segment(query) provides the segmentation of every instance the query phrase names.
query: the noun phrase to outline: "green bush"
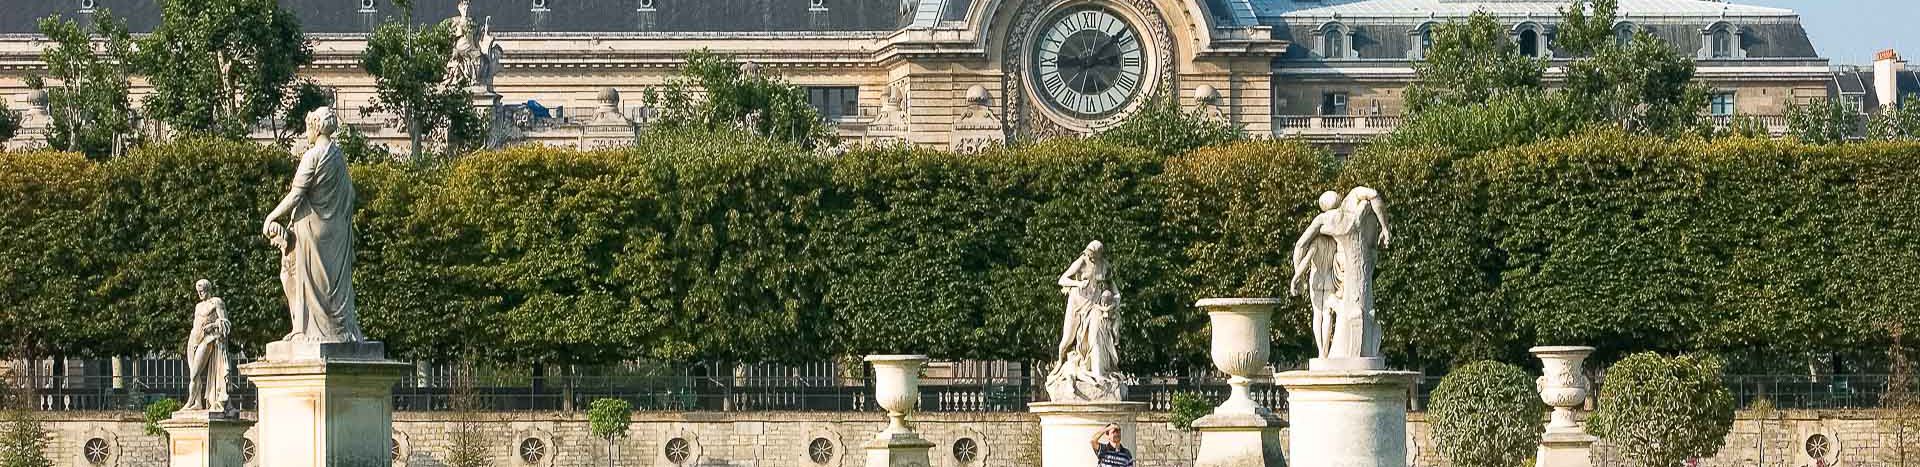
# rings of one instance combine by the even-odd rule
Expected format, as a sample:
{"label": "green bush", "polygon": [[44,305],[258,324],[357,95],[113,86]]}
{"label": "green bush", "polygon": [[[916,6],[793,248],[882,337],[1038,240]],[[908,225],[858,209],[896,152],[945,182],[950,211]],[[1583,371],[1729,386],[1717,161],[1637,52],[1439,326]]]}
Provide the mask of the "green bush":
{"label": "green bush", "polygon": [[602,398],[593,401],[588,415],[593,435],[605,439],[609,439],[626,436],[628,428],[631,422],[631,406],[626,400]]}
{"label": "green bush", "polygon": [[167,432],[157,424],[169,418],[182,407],[182,402],[169,398],[164,398],[149,403],[144,409],[144,422],[143,429],[145,434],[152,436],[167,436]]}
{"label": "green bush", "polygon": [[0,336],[0,350],[24,357],[82,348],[105,337],[94,314],[100,310],[90,294],[98,275],[92,238],[83,232],[97,221],[87,209],[101,193],[96,165],[77,153],[51,152],[0,152],[0,201],[0,250]]}
{"label": "green bush", "polygon": [[1174,428],[1181,430],[1190,430],[1194,421],[1211,413],[1215,404],[1202,394],[1194,392],[1178,392],[1171,395],[1170,422]]}
{"label": "green bush", "polygon": [[1455,467],[1517,467],[1530,456],[1543,431],[1542,413],[1545,408],[1535,390],[1532,379],[1520,367],[1494,361],[1481,361],[1457,368],[1444,377],[1432,395],[1428,417],[1436,447]]}
{"label": "green bush", "polygon": [[1588,431],[1614,445],[1635,467],[1673,467],[1688,459],[1711,457],[1722,447],[1734,421],[1734,400],[1723,380],[1722,363],[1715,357],[1690,355],[1667,357],[1648,352],[1631,355],[1606,369],[1597,409],[1588,422]]}
{"label": "green bush", "polygon": [[0,467],[53,467],[55,463],[47,456],[48,440],[51,435],[32,412],[23,410],[8,410],[0,413]]}

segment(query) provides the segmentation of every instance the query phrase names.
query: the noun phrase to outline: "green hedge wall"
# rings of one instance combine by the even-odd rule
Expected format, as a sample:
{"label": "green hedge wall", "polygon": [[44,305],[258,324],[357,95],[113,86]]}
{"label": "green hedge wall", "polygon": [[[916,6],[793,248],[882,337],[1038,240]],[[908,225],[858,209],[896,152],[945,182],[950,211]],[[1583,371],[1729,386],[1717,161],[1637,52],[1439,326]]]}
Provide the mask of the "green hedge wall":
{"label": "green hedge wall", "polygon": [[[1205,317],[1190,304],[1208,296],[1285,296],[1290,248],[1323,190],[1367,184],[1385,193],[1397,241],[1383,253],[1378,292],[1391,360],[1434,372],[1473,359],[1529,362],[1524,349],[1535,344],[1596,344],[1602,363],[1636,351],[1718,351],[1731,354],[1734,371],[1803,368],[1807,357],[1830,352],[1857,371],[1871,371],[1886,348],[1885,325],[1920,327],[1920,317],[1905,308],[1920,296],[1920,144],[1816,146],[1753,139],[1687,143],[1598,132],[1470,155],[1439,149],[1376,149],[1342,160],[1294,142],[1237,141],[1167,157],[1101,140],[1058,140],[967,155],[916,149],[866,149],[831,157],[750,137],[724,134],[652,135],[630,148],[589,152],[527,147],[476,154],[437,168],[372,163],[353,168],[361,203],[356,283],[364,326],[410,358],[443,359],[461,355],[506,362],[591,363],[631,358],[805,360],[840,354],[923,352],[942,358],[1043,359],[1051,352],[1063,304],[1054,280],[1089,239],[1108,243],[1125,303],[1121,336],[1128,364],[1141,371],[1206,364]],[[0,345],[65,355],[111,355],[175,349],[187,323],[194,278],[219,282],[248,349],[256,349],[283,329],[271,251],[258,236],[258,221],[288,183],[291,155],[242,143],[184,140],[100,164],[58,152],[0,154],[0,331],[17,338]],[[1303,298],[1276,318],[1276,361],[1302,360],[1310,350]]]}

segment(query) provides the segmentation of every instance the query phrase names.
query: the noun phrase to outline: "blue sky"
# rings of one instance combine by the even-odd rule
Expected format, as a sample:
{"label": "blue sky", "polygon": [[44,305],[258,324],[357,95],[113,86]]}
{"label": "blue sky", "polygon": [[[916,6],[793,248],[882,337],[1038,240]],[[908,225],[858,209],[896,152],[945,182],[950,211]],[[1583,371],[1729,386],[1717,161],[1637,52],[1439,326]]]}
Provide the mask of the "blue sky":
{"label": "blue sky", "polygon": [[1734,3],[1789,8],[1798,12],[1819,54],[1831,60],[1832,64],[1869,64],[1877,51],[1890,48],[1897,50],[1911,62],[1920,63],[1920,1],[1912,0],[1734,0]]}

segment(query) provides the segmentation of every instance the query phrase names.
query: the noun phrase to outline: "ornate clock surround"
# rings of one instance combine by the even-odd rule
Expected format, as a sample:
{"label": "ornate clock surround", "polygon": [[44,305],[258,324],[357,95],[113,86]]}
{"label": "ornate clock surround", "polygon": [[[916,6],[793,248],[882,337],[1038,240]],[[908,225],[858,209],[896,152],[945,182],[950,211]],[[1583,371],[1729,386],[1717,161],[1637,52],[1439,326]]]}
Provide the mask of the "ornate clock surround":
{"label": "ornate clock surround", "polygon": [[[1083,134],[1113,125],[1133,113],[1156,93],[1176,89],[1172,30],[1153,0],[1025,0],[1020,3],[1007,39],[1007,51],[1003,59],[1004,77],[1002,91],[1006,105],[1005,131],[1010,140],[1025,136],[1048,137]],[[1140,91],[1113,116],[1095,121],[1079,120],[1052,109],[1042,102],[1035,82],[1031,56],[1040,22],[1054,17],[1057,12],[1085,5],[1100,6],[1118,15],[1138,31],[1147,47],[1148,65]]]}

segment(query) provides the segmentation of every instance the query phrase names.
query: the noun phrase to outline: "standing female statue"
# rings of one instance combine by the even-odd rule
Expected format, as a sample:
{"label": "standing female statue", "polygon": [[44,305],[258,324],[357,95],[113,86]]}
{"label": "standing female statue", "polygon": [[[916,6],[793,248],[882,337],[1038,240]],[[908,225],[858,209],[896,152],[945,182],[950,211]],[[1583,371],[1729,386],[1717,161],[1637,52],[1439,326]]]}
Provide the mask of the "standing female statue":
{"label": "standing female statue", "polygon": [[201,301],[196,304],[187,343],[186,355],[190,378],[187,398],[181,410],[202,410],[219,413],[226,413],[228,361],[226,351],[227,339],[231,326],[227,318],[223,300],[215,295],[211,281],[203,279],[195,283],[196,295]]}
{"label": "standing female statue", "polygon": [[1125,387],[1119,383],[1117,347],[1116,343],[1117,323],[1114,314],[1120,304],[1120,295],[1112,286],[1108,275],[1110,270],[1101,241],[1092,241],[1059,278],[1057,283],[1067,298],[1062,335],[1056,354],[1057,362],[1049,378],[1048,386],[1054,400],[1118,398]]}
{"label": "standing female statue", "polygon": [[[344,155],[329,136],[339,128],[333,109],[323,107],[310,112],[306,119],[308,138],[312,145],[300,158],[289,192],[263,222],[263,234],[282,252],[282,282],[294,328],[283,340],[314,342],[355,342],[365,340],[357,324],[351,280],[353,256],[352,212],[355,198]],[[283,226],[275,221],[288,216],[289,223]]]}
{"label": "standing female statue", "polygon": [[1295,268],[1292,291],[1297,294],[1303,282],[1311,283],[1310,292],[1314,303],[1316,343],[1320,343],[1320,358],[1310,362],[1310,368],[1320,365],[1332,365],[1341,369],[1383,367],[1384,361],[1380,359],[1381,331],[1372,293],[1372,284],[1377,248],[1389,246],[1391,236],[1383,204],[1378,192],[1368,187],[1355,187],[1343,198],[1333,192],[1323,193],[1319,204],[1325,211],[1315,217],[1295,245],[1292,257]]}

